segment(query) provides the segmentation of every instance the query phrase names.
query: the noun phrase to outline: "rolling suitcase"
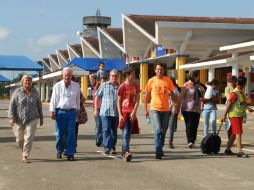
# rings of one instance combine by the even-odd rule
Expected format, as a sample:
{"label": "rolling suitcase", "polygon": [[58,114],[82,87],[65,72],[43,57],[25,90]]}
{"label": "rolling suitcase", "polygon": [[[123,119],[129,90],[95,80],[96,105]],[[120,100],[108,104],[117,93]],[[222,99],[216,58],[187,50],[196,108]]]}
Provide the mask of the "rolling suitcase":
{"label": "rolling suitcase", "polygon": [[219,137],[219,133],[221,129],[223,122],[221,122],[220,126],[217,133],[210,133],[205,137],[203,138],[201,142],[201,147],[200,145],[202,153],[206,154],[210,154],[212,153],[217,154],[220,150],[221,142],[221,138]]}

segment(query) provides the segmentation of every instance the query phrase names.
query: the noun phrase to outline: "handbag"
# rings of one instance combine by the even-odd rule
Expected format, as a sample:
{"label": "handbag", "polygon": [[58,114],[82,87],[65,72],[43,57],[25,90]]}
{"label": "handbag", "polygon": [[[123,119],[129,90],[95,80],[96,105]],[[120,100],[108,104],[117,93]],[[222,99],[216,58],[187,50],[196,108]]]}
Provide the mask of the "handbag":
{"label": "handbag", "polygon": [[78,111],[77,122],[80,124],[85,124],[88,120],[87,112],[86,111],[84,106],[81,106],[80,110]]}

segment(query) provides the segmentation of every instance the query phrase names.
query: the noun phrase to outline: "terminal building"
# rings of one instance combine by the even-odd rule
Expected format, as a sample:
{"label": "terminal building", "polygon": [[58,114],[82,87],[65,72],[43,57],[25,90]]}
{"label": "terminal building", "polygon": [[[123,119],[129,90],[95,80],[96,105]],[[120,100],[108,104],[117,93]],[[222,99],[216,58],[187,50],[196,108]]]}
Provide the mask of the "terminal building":
{"label": "terminal building", "polygon": [[[252,68],[254,57],[254,19],[246,18],[232,18],[169,16],[137,15],[121,15],[122,19],[122,28],[110,28],[112,18],[101,16],[98,10],[95,16],[89,16],[83,18],[84,31],[76,33],[80,39],[80,44],[67,45],[67,50],[56,50],[56,52],[38,61],[45,68],[43,75],[33,80],[40,92],[43,101],[49,101],[50,93],[55,82],[61,79],[61,71],[65,64],[69,63],[76,58],[93,58],[124,59],[127,65],[133,65],[136,69],[137,83],[139,83],[141,90],[144,91],[148,79],[154,75],[153,63],[158,62],[167,64],[166,75],[175,77],[179,86],[183,85],[190,70],[200,70],[200,80],[203,84],[215,78],[220,81],[220,91],[223,93],[232,75],[238,76],[243,75],[247,77],[248,84],[245,90],[250,104],[254,103],[251,99],[254,97],[254,68]],[[88,74],[94,70],[86,71],[74,66],[74,74],[81,78],[82,85],[81,90],[86,97],[90,94],[89,87]],[[144,100],[143,92],[140,99]],[[119,82],[124,79],[120,78]]]}

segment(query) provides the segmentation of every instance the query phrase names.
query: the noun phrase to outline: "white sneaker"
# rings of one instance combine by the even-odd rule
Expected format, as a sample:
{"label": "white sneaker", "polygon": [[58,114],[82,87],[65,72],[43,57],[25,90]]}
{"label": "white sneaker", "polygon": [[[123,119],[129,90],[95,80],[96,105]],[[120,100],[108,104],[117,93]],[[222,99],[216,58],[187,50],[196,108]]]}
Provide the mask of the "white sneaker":
{"label": "white sneaker", "polygon": [[193,143],[189,142],[191,143],[188,143],[188,147],[191,148],[193,148]]}

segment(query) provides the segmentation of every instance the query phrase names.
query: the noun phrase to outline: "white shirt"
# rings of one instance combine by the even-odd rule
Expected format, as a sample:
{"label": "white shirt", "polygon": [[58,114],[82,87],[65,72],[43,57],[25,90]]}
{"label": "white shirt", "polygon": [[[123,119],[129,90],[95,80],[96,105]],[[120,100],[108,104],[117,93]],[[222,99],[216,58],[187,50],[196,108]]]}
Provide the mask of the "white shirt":
{"label": "white shirt", "polygon": [[214,90],[212,86],[211,85],[207,85],[207,87],[204,97],[206,99],[211,99],[214,94]]}
{"label": "white shirt", "polygon": [[65,109],[74,109],[79,110],[80,108],[80,88],[78,84],[72,81],[71,82],[70,86],[66,88],[63,80],[61,80],[54,85],[52,94],[50,102],[50,111],[54,113],[56,108]]}

